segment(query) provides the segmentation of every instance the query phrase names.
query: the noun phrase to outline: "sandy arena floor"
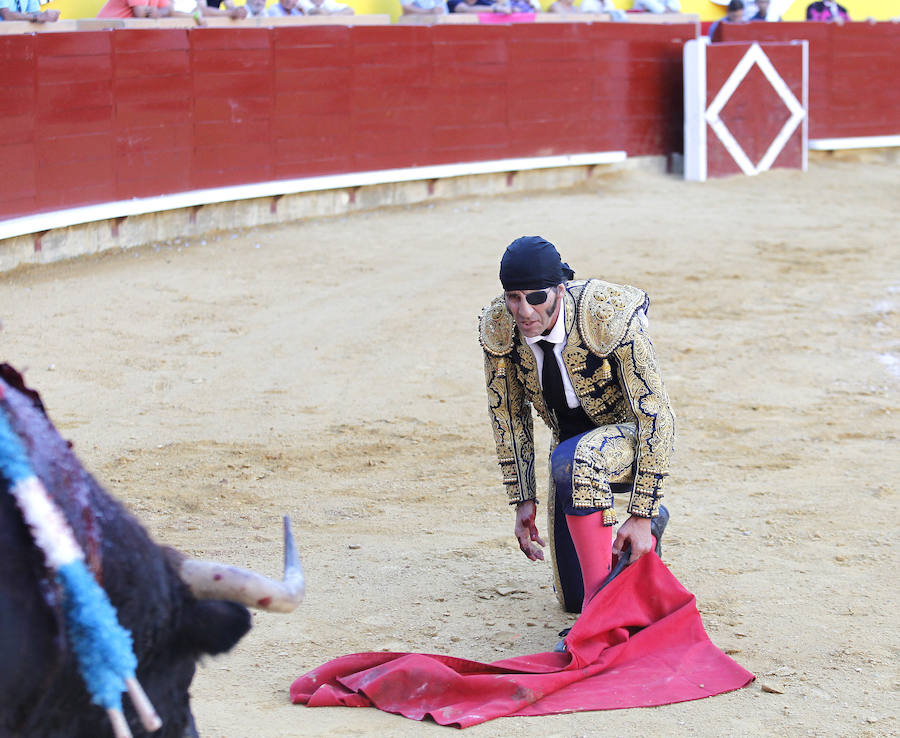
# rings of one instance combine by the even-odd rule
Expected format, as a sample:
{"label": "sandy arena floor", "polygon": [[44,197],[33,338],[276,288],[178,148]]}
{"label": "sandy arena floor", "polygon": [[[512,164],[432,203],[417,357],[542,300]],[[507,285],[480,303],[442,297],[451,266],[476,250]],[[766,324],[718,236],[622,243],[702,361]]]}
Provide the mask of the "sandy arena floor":
{"label": "sandy arena floor", "polygon": [[499,720],[466,730],[466,736],[881,736],[898,734],[898,480],[900,476],[900,259],[900,176],[897,164],[819,158],[808,173],[785,172],[696,185],[646,172],[617,173],[580,190],[446,202],[215,236],[0,275],[1,356],[22,370],[87,466],[144,521],[159,541],[280,576],[280,515],[291,513],[308,578],[308,599],[292,616],[257,614],[254,629],[233,653],[202,666],[192,688],[198,727],[206,738],[449,735],[451,730],[365,709],[309,709],[287,702],[291,680],[334,656],[362,650],[414,650],[490,660],[549,649],[571,618],[557,608],[548,565],[528,562],[515,545],[488,427],[475,315],[499,289],[496,265],[504,247],[514,237],[538,232],[556,243],[577,274],[640,285],[651,294],[650,326],[679,424],[678,451],[666,496],[672,514],[663,559],[697,598],[707,629],[715,642],[759,677],[756,683],[730,695],[660,708]]}

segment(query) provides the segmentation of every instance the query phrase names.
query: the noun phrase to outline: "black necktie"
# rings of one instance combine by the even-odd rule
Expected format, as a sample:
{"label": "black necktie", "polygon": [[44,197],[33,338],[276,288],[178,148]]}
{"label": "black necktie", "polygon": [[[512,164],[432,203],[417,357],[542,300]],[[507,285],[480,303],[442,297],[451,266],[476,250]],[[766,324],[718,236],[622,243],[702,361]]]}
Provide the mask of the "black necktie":
{"label": "black necktie", "polygon": [[564,414],[568,409],[563,382],[558,362],[554,353],[554,344],[544,339],[537,342],[543,351],[542,388],[545,401],[551,410],[555,410],[558,415]]}

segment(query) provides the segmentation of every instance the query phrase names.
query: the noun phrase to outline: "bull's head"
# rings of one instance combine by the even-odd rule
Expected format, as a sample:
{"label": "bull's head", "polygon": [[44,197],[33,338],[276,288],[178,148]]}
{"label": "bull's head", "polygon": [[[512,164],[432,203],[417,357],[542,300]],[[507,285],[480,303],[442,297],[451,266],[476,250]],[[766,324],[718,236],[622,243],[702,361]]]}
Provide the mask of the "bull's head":
{"label": "bull's head", "polygon": [[[4,409],[28,453],[31,466],[64,514],[80,544],[89,555],[123,626],[130,631],[138,664],[137,676],[164,724],[152,738],[182,738],[194,734],[188,691],[199,658],[229,651],[250,628],[249,607],[280,612],[291,612],[303,598],[304,579],[287,519],[285,523],[285,572],[280,582],[220,563],[196,561],[154,543],[140,524],[87,473],[46,416],[38,395],[25,387],[19,375],[7,365],[0,365],[0,382],[4,382]],[[108,738],[112,733],[103,711],[90,703],[63,625],[60,596],[4,482],[0,478],[0,556],[5,574],[0,580],[0,653],[5,661],[0,672],[0,736],[19,735],[37,738]],[[135,736],[151,736],[131,712],[128,721]]]}
{"label": "bull's head", "polygon": [[[303,599],[305,588],[304,575],[291,531],[289,517],[284,517],[284,572],[282,581],[278,581],[248,570],[218,562],[192,559],[171,548],[163,549],[166,560],[190,592],[183,600],[176,626],[169,632],[170,642],[166,647],[154,649],[162,654],[143,659],[138,673],[152,699],[158,701],[167,691],[178,698],[177,703],[163,701],[158,710],[163,714],[163,727],[153,738],[198,738],[186,693],[194,673],[194,663],[204,655],[218,655],[231,649],[250,629],[249,608],[282,613],[292,612]],[[167,660],[174,664],[168,668],[160,668]],[[140,734],[140,728],[132,721],[136,734]]]}
{"label": "bull's head", "polygon": [[[282,613],[290,612],[298,606],[304,596],[304,577],[288,519],[284,517],[284,573],[281,582],[244,569],[218,562],[191,559],[174,549],[156,547],[161,562],[153,561],[151,567],[161,592],[147,591],[147,598],[140,608],[134,608],[130,597],[124,597],[117,576],[128,572],[104,563],[105,585],[118,609],[123,625],[132,632],[139,661],[138,677],[162,718],[162,726],[153,738],[197,738],[188,698],[188,689],[194,675],[196,662],[205,655],[218,655],[231,649],[250,629],[251,621],[247,607]],[[88,729],[83,734],[68,730],[65,736],[107,735],[95,732],[99,725],[88,720]],[[133,714],[129,721],[135,735],[146,735]],[[156,579],[159,562],[165,567],[161,577]]]}
{"label": "bull's head", "polygon": [[[198,602],[195,612],[201,630],[193,632],[193,642],[198,646],[202,643],[202,653],[214,654],[229,650],[246,633],[250,622],[240,616],[247,610],[231,608],[231,603],[239,603],[251,608],[284,613],[292,612],[302,601],[305,590],[304,576],[290,527],[290,519],[284,516],[284,579],[279,582],[250,571],[218,562],[190,559],[174,549],[167,549],[178,569],[181,580],[186,584]],[[199,738],[191,714],[183,733],[183,738]],[[224,627],[218,630],[214,638],[210,639],[207,623],[216,619]]]}

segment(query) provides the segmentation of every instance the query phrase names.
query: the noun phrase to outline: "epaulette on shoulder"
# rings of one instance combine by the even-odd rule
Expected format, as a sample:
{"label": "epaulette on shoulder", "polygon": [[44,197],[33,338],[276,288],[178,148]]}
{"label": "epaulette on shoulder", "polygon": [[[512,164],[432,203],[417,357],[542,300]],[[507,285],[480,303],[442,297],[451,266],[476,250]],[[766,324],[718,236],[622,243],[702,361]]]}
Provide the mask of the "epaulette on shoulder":
{"label": "epaulette on shoulder", "polygon": [[565,283],[566,290],[573,298],[577,302],[583,290],[588,283],[595,280],[571,280]]}
{"label": "epaulette on shoulder", "polygon": [[581,293],[578,305],[578,330],[590,351],[601,358],[608,356],[621,343],[630,322],[637,310],[648,308],[649,300],[644,290],[628,285],[619,285],[593,279],[586,284]]}
{"label": "epaulette on shoulder", "polygon": [[512,351],[515,324],[512,316],[506,308],[505,299],[501,296],[497,296],[481,313],[479,324],[479,340],[482,347],[488,354],[498,357],[507,356]]}

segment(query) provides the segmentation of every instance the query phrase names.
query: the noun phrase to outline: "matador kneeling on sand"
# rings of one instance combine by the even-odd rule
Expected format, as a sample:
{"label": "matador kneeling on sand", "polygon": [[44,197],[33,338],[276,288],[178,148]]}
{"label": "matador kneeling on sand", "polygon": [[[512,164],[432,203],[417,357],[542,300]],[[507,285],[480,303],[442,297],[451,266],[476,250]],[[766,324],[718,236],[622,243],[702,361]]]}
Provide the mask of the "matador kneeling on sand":
{"label": "matador kneeling on sand", "polygon": [[[554,245],[539,236],[519,237],[508,246],[501,260],[500,277],[504,292],[483,311],[480,320],[480,341],[484,351],[489,410],[502,474],[510,504],[516,506],[515,533],[524,554],[531,560],[543,560],[542,541],[536,525],[536,490],[532,407],[553,432],[548,503],[549,535],[557,597],[567,612],[578,612],[597,593],[611,572],[613,560],[631,563],[658,545],[669,514],[660,503],[673,449],[674,417],[658,368],[656,355],[647,331],[648,295],[638,288],[593,279],[574,281],[574,273],[561,259]],[[613,527],[617,522],[612,493],[630,493],[627,518],[612,541]]]}

